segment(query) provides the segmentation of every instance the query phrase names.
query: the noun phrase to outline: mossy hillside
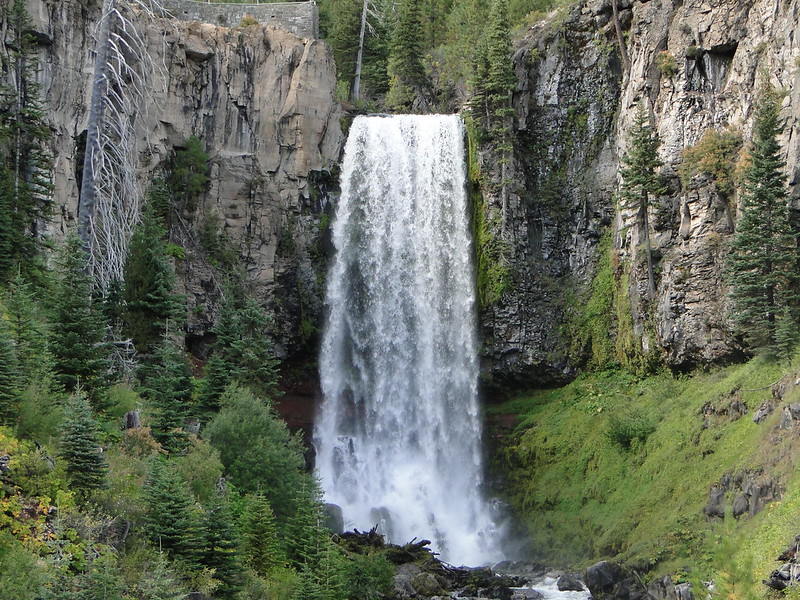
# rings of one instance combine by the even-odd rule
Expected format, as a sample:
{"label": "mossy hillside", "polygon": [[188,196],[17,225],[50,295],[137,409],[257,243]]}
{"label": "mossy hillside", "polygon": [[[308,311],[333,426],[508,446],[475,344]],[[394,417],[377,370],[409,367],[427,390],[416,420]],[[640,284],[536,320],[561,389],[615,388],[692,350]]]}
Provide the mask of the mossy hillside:
{"label": "mossy hillside", "polygon": [[[585,375],[564,388],[534,392],[489,409],[495,413],[519,415],[515,434],[507,437],[498,458],[507,473],[509,500],[533,539],[533,554],[552,564],[579,565],[605,556],[657,567],[656,571],[676,573],[690,568],[707,577],[721,567],[713,553],[725,531],[725,524],[709,521],[701,512],[708,500],[709,488],[726,473],[763,468],[785,487],[784,499],[750,519],[744,518],[734,523],[731,530],[745,535],[733,559],[743,564],[752,559],[758,581],[776,567],[774,559],[800,530],[800,478],[794,473],[800,442],[792,431],[777,430],[781,412],[777,410],[762,424],[752,423],[752,410],[772,398],[770,385],[791,369],[793,373],[800,364],[797,360],[790,366],[756,358],[749,363],[678,379],[666,373],[641,379],[615,371]],[[727,407],[734,396],[745,403],[751,413],[735,421],[722,415],[702,416],[704,403],[719,409]],[[799,395],[793,388],[781,402],[782,406]]]}

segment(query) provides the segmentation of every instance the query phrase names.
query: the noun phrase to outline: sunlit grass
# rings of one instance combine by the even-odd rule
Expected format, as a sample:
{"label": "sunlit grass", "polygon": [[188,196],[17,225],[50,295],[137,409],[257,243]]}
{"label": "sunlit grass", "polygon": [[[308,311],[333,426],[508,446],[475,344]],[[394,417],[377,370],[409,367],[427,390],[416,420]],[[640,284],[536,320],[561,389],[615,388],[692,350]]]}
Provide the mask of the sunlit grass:
{"label": "sunlit grass", "polygon": [[[759,581],[777,566],[775,558],[800,530],[800,481],[794,473],[800,442],[795,432],[778,429],[782,407],[799,396],[792,378],[786,395],[764,423],[754,424],[752,414],[763,402],[772,400],[771,384],[798,367],[757,358],[748,363],[677,378],[667,373],[640,379],[619,372],[585,375],[562,389],[530,392],[489,410],[499,414],[518,413],[518,426],[501,451],[501,462],[508,467],[509,497],[522,521],[528,526],[536,556],[551,562],[576,565],[602,557],[656,564],[655,572],[694,572],[707,577],[721,568],[714,552],[723,536],[737,534],[735,560],[745,565],[751,560]],[[752,518],[744,517],[730,526],[708,519],[702,512],[708,500],[710,487],[726,474],[761,469],[770,474],[785,487],[784,498]],[[735,398],[746,404],[748,413],[736,420],[707,408],[725,409]]]}

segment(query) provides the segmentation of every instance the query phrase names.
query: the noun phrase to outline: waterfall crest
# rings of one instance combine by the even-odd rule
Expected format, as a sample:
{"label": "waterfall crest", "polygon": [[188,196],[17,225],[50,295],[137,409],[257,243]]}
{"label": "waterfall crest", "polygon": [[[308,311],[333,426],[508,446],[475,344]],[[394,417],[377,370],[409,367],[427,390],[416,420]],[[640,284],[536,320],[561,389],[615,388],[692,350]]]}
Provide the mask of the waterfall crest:
{"label": "waterfall crest", "polygon": [[328,314],[320,357],[320,373],[324,398],[315,430],[318,468],[326,500],[342,506],[346,526],[367,529],[377,524],[391,542],[404,544],[414,537],[430,539],[445,560],[457,564],[484,564],[501,559],[494,525],[482,492],[481,426],[477,390],[478,368],[474,279],[466,192],[463,125],[457,116],[356,117],[349,132],[342,169],[342,192],[332,230],[336,253],[329,275],[327,290]]}

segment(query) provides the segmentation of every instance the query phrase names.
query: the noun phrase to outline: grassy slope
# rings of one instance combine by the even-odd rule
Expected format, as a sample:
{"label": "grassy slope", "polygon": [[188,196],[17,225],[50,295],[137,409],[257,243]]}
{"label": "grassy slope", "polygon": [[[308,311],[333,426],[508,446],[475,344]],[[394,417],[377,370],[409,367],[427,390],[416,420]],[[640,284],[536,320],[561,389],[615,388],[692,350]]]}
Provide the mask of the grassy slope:
{"label": "grassy slope", "polygon": [[[578,564],[608,556],[657,566],[656,572],[679,572],[692,567],[706,577],[719,572],[725,561],[716,550],[723,538],[735,538],[734,564],[752,565],[753,577],[760,581],[778,564],[773,560],[800,530],[800,477],[794,475],[800,444],[797,431],[777,430],[782,406],[797,400],[799,389],[792,385],[783,400],[773,400],[769,385],[788,372],[793,385],[799,360],[789,367],[757,359],[748,363],[679,379],[664,374],[640,380],[619,373],[586,375],[562,389],[534,392],[489,409],[496,414],[518,414],[518,425],[513,435],[507,437],[497,459],[508,476],[510,500],[534,540],[534,552],[542,559],[560,564]],[[753,518],[726,523],[709,521],[702,513],[710,487],[726,473],[763,467],[784,485],[783,501],[772,505]],[[738,394],[748,407],[748,414],[734,422],[726,416],[712,416],[704,429],[701,409],[706,402],[723,409]],[[753,410],[769,399],[778,407],[764,424],[752,423]],[[627,448],[611,438],[626,440],[630,433],[645,432],[654,427],[644,441],[634,438]]]}

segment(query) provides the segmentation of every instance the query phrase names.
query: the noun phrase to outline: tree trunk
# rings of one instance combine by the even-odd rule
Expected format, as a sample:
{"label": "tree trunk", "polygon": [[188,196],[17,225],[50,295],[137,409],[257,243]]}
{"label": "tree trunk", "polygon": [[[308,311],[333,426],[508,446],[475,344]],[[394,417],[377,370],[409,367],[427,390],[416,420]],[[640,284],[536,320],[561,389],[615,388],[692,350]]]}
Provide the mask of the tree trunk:
{"label": "tree trunk", "polygon": [[95,199],[96,191],[95,184],[94,161],[95,154],[99,151],[100,130],[102,126],[104,111],[104,91],[106,79],[108,75],[108,56],[110,32],[114,18],[113,11],[116,0],[104,0],[96,47],[95,70],[92,87],[92,93],[88,116],[86,142],[80,194],[78,206],[78,234],[83,243],[85,249],[88,253],[90,248],[95,210]]}
{"label": "tree trunk", "polygon": [[356,102],[360,96],[360,83],[362,66],[363,52],[368,10],[369,0],[363,0],[363,4],[361,21],[359,47],[358,48],[356,68],[355,76],[351,96],[351,101]]}
{"label": "tree trunk", "polygon": [[640,216],[641,228],[645,249],[647,265],[648,291],[648,300],[652,301],[655,296],[656,291],[654,275],[654,270],[650,237],[649,228],[649,219],[648,214],[649,198],[646,192],[642,198],[640,209]]}
{"label": "tree trunk", "polygon": [[624,71],[630,71],[630,59],[629,59],[619,18],[617,0],[611,0],[614,25]]}

